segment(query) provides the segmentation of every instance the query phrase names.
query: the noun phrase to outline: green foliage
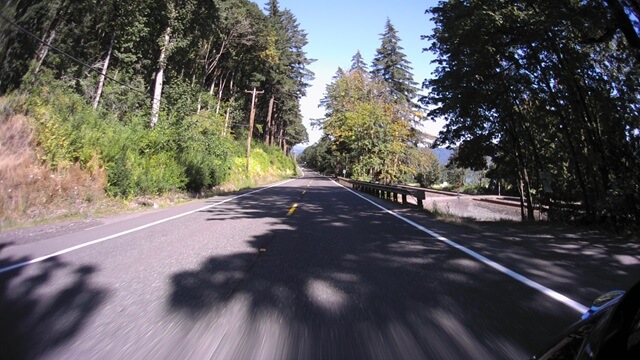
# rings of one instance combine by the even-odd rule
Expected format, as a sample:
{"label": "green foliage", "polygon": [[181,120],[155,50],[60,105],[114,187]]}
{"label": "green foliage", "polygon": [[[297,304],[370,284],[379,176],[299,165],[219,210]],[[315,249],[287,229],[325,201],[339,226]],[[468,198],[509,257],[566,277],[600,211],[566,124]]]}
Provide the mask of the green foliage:
{"label": "green foliage", "polygon": [[268,112],[262,111],[266,120],[265,127],[266,142],[271,145],[278,143],[288,149],[298,143],[306,141],[308,137],[306,130],[302,125],[302,116],[300,112],[299,101],[306,93],[306,89],[314,75],[307,67],[314,61],[308,58],[304,48],[307,44],[307,35],[301,28],[294,14],[289,9],[281,10],[277,1],[270,0],[265,8],[268,18],[267,37],[268,45],[263,57],[265,72],[265,78],[264,85],[266,104],[273,100],[277,102],[274,111],[268,120]]}
{"label": "green foliage", "polygon": [[400,40],[392,24],[387,21],[380,47],[377,51],[372,65],[372,69],[369,73],[359,51],[353,56],[350,71],[345,71],[339,68],[320,103],[327,109],[324,119],[316,120],[314,126],[322,127],[326,137],[317,145],[306,150],[303,157],[310,164],[321,170],[342,174],[345,169],[348,175],[359,180],[387,183],[414,182],[417,175],[423,183],[431,182],[433,177],[438,175],[426,166],[417,147],[418,132],[414,127],[420,116],[417,105],[412,102],[416,92],[410,65],[399,44]]}
{"label": "green foliage", "polygon": [[188,179],[187,188],[193,191],[197,191],[220,184],[226,180],[230,174],[232,163],[232,144],[229,139],[221,137],[222,129],[224,119],[214,114],[199,116],[194,116],[186,119],[180,126],[177,137],[180,163],[185,167],[185,171]]}
{"label": "green foliage", "polygon": [[333,155],[332,142],[329,138],[325,136],[320,139],[317,144],[315,144],[306,148],[301,155],[300,161],[322,173],[327,174],[334,174],[341,173],[342,169],[338,169],[337,166],[336,156]]}
{"label": "green foliage", "polygon": [[[381,36],[381,45],[376,51],[372,66],[372,74],[388,83],[394,99],[407,103],[411,102],[417,93],[417,83],[413,81],[412,69],[408,60],[406,60],[406,55],[402,52],[403,48],[400,45],[400,39],[395,28],[388,18],[385,27],[385,31]],[[357,69],[361,67],[355,64]],[[354,61],[358,60],[356,55]]]}
{"label": "green foliage", "polygon": [[444,169],[443,176],[444,180],[453,187],[459,188],[465,185],[466,179],[466,170],[462,168],[450,168],[448,167]]}
{"label": "green foliage", "polygon": [[[245,155],[244,141],[234,142],[231,138],[222,136],[225,118],[212,112],[207,112],[178,121],[160,123],[152,129],[148,128],[145,113],[129,116],[124,123],[115,118],[94,110],[79,96],[67,90],[65,86],[49,78],[46,83],[36,86],[25,107],[36,121],[39,145],[43,148],[44,161],[56,168],[66,168],[77,162],[86,168],[96,156],[107,171],[106,191],[112,196],[126,197],[160,194],[175,190],[186,189],[197,192],[217,186],[226,181],[234,170],[235,159],[242,159]],[[296,173],[296,164],[280,149],[256,143],[252,152],[252,175],[277,174],[292,176]],[[244,169],[244,161],[240,160],[238,168]]]}
{"label": "green foliage", "polygon": [[290,178],[298,174],[297,165],[292,158],[286,155],[277,147],[273,147],[260,143],[255,142],[252,144],[251,159],[248,174],[246,168],[246,143],[236,142],[234,149],[234,157],[232,163],[231,174],[228,182],[229,186],[239,189],[251,187],[262,184],[266,181],[270,182],[286,178]]}
{"label": "green foliage", "polygon": [[[246,127],[251,102],[242,90],[256,87],[266,92],[256,103],[256,125],[264,129],[255,135],[271,145],[279,145],[285,153],[295,144],[306,141],[308,137],[298,105],[314,75],[307,67],[313,61],[306,56],[307,36],[291,11],[280,9],[277,0],[268,4],[268,14],[264,13],[256,3],[249,0],[131,0],[124,2],[115,0],[95,1],[91,0],[65,1],[34,0],[30,1],[15,1],[0,5],[0,12],[16,25],[0,21],[0,94],[20,88],[29,89],[45,77],[44,68],[51,69],[53,78],[59,81],[122,122],[129,122],[132,117],[144,116],[155,119],[161,112],[164,120],[174,125],[204,108],[226,116],[226,104],[233,109],[229,115],[230,126]],[[26,33],[34,34],[70,56],[48,48]],[[267,121],[270,103],[275,104]],[[105,70],[106,80],[98,74]],[[153,112],[150,99],[155,98]]]}
{"label": "green foliage", "polygon": [[[520,190],[527,203],[532,204],[542,191],[541,173],[550,174],[553,179],[553,199],[576,203],[580,209],[577,215],[590,222],[637,223],[640,218],[639,204],[640,165],[638,107],[640,92],[637,81],[640,75],[637,22],[629,21],[637,12],[628,2],[610,1],[521,1],[503,2],[484,0],[441,2],[431,10],[435,24],[430,50],[437,54],[435,77],[425,82],[429,91],[422,104],[433,107],[430,116],[446,119],[447,125],[436,143],[458,146],[455,160],[459,166],[477,169],[486,168],[486,158],[492,158],[494,178],[507,181],[509,186]],[[529,219],[534,218],[531,204],[527,212]]]}
{"label": "green foliage", "polygon": [[[86,106],[82,98],[74,94],[68,94],[63,91],[63,86],[50,79],[51,73],[42,76],[44,81],[41,85],[33,88],[37,92],[27,100],[26,109],[35,117],[38,130],[38,143],[44,150],[44,160],[54,167],[67,167],[71,164],[77,162],[87,164],[94,154],[83,146],[88,131],[85,130],[85,124],[96,124],[96,113]],[[51,111],[48,103],[54,99],[56,106],[55,111]]]}
{"label": "green foliage", "polygon": [[139,89],[137,91],[127,88],[120,84],[109,81],[105,82],[102,96],[100,102],[100,109],[104,112],[114,117],[121,122],[128,122],[132,116],[144,116],[148,117],[149,108],[148,104],[149,100],[144,91],[145,86],[144,79],[139,75],[120,72],[119,78],[130,85],[133,89]]}
{"label": "green foliage", "polygon": [[107,193],[112,196],[119,196],[127,198],[138,195],[157,195],[182,188],[186,179],[182,168],[170,154],[166,153],[147,155],[142,155],[131,149],[122,149],[124,151],[112,156],[105,155],[106,166],[108,177],[108,184],[106,188]]}
{"label": "green foliage", "polygon": [[179,78],[177,78],[168,85],[163,93],[163,109],[167,115],[169,122],[177,121],[188,117],[196,112],[197,102],[198,95],[186,80]]}
{"label": "green foliage", "polygon": [[[99,167],[100,172],[106,172],[106,191],[112,196],[127,198],[178,190],[201,192],[221,185],[236,175],[248,184],[258,183],[252,176],[263,176],[270,180],[297,173],[295,163],[286,154],[293,145],[307,140],[308,136],[302,123],[299,102],[314,75],[306,68],[311,62],[305,54],[306,36],[291,11],[279,9],[277,1],[271,2],[269,15],[262,12],[257,4],[249,0],[204,0],[54,1],[34,0],[11,2],[0,6],[1,14],[27,30],[22,30],[8,22],[0,21],[0,48],[0,93],[19,91],[28,98],[25,110],[35,119],[43,163],[56,168]],[[254,87],[266,92],[257,99],[255,137],[278,147],[262,146],[256,141],[249,175],[244,170],[245,148],[251,99],[242,91]],[[46,46],[27,35],[28,30],[67,55]],[[152,112],[150,104],[157,91],[158,95]],[[266,115],[271,102],[272,115],[268,122]],[[149,127],[151,113],[157,122]]]}
{"label": "green foliage", "polygon": [[76,163],[87,168],[94,157],[98,157],[107,172],[107,185],[105,190],[112,196],[130,197],[137,195],[158,194],[182,188],[186,181],[183,167],[177,162],[170,132],[162,126],[152,130],[145,128],[143,119],[131,119],[129,124],[125,125],[113,119],[103,119],[100,114],[89,107],[81,97],[67,91],[64,86],[51,80],[45,85],[38,87],[38,91],[29,98],[26,108],[36,121],[39,146],[43,148],[44,160],[53,168],[66,168]]}
{"label": "green foliage", "polygon": [[[139,195],[155,195],[165,193],[169,191],[182,189],[187,180],[183,166],[177,161],[169,133],[164,128],[149,129],[145,127],[146,118],[141,118],[126,126],[116,122],[102,125],[101,139],[95,144],[106,169],[108,182],[105,190],[112,196],[119,196],[127,198]],[[95,129],[88,129],[89,133],[96,135]],[[90,147],[91,142],[87,141],[85,146]]]}
{"label": "green foliage", "polygon": [[263,174],[269,171],[274,171],[279,174],[284,174],[291,177],[297,173],[297,165],[292,159],[281,151],[276,147],[270,147],[260,143],[256,143],[252,148],[251,157],[251,172],[261,174]]}
{"label": "green foliage", "polygon": [[360,180],[390,183],[398,182],[407,173],[405,153],[409,147],[410,129],[409,120],[405,115],[410,105],[406,102],[396,103],[388,85],[384,80],[373,78],[358,69],[347,72],[339,72],[327,89],[323,104],[327,109],[326,118],[322,120],[322,128],[327,136],[332,142],[331,156],[335,157],[335,163],[339,172],[346,167],[353,177]]}
{"label": "green foliage", "polygon": [[440,182],[441,175],[440,164],[435,154],[429,149],[413,147],[407,150],[406,159],[407,167],[411,178],[404,179],[406,183],[416,181],[423,187],[429,187]]}

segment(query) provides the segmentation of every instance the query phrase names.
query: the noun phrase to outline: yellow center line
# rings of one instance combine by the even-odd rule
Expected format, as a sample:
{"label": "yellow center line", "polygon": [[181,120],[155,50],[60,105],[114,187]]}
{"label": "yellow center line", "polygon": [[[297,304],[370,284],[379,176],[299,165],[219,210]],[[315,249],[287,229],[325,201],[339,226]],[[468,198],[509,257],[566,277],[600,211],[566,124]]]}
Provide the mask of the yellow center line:
{"label": "yellow center line", "polygon": [[292,215],[295,211],[297,209],[298,205],[296,202],[289,210],[287,214],[287,216],[288,216]]}
{"label": "yellow center line", "polygon": [[[298,203],[294,203],[287,213],[287,216],[289,216],[293,214],[296,210],[298,206]],[[307,193],[307,189],[306,188],[298,198],[298,201],[301,201],[302,197],[303,196]],[[307,186],[307,188],[310,186],[313,181],[312,179]]]}

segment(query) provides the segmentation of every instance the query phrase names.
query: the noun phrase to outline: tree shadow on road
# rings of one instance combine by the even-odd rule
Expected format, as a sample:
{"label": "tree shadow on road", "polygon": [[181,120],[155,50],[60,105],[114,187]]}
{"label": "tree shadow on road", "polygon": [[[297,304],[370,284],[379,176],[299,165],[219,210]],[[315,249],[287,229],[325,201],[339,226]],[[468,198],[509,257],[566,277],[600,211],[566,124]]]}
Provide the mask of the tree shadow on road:
{"label": "tree shadow on road", "polygon": [[473,222],[470,226],[471,231],[461,231],[459,226],[431,221],[430,227],[440,234],[474,250],[514,270],[563,294],[572,294],[573,299],[587,305],[602,293],[616,289],[626,290],[640,280],[640,244],[619,237],[617,238],[598,231],[588,231],[568,226],[547,223],[525,224],[497,222]]}
{"label": "tree shadow on road", "polygon": [[[13,270],[0,275],[0,356],[5,359],[32,359],[39,358],[72,339],[104,301],[107,295],[106,291],[91,285],[91,278],[96,269],[89,265],[78,266],[68,265],[57,258],[53,258],[41,263]],[[0,269],[27,260],[23,258],[10,258],[0,257]]]}
{"label": "tree shadow on road", "polygon": [[[289,216],[281,210],[289,201],[275,196],[239,202],[241,218],[252,219],[272,218],[284,225],[247,240],[255,251],[211,257],[194,270],[176,273],[171,277],[172,290],[167,303],[171,311],[194,323],[210,321],[217,344],[213,358],[276,358],[280,359],[317,358],[347,358],[416,359],[420,358],[473,359],[527,358],[578,316],[549,299],[431,238],[327,182],[324,186],[314,185],[299,201],[298,211]],[[223,219],[220,208],[210,211],[212,221]],[[257,203],[277,204],[267,209]]]}

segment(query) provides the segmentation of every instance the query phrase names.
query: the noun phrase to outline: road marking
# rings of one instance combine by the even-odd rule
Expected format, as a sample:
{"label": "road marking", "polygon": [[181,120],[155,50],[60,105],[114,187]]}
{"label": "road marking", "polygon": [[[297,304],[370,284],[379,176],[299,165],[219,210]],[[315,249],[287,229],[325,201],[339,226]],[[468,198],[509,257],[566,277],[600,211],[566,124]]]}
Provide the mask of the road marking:
{"label": "road marking", "polygon": [[287,216],[288,216],[292,215],[295,211],[297,209],[298,205],[296,202],[289,210],[287,214]]}
{"label": "road marking", "polygon": [[307,191],[308,190],[304,190],[302,193],[302,195],[305,195]]}
{"label": "road marking", "polygon": [[81,244],[65,249],[27,261],[19,263],[6,267],[0,269],[0,274],[7,272],[33,264],[37,263],[65,254],[93,245],[129,234],[173,220],[215,207],[222,204],[268,189],[285,184],[296,179],[291,179],[274,184],[243,194],[209,205],[200,208],[147,224],[128,230]]}
{"label": "road marking", "polygon": [[356,192],[338,183],[331,179],[331,181],[366,201],[412,226],[442,242],[463,252],[481,262],[518,281],[567,306],[582,314],[584,314],[589,308],[569,298],[534,281],[499,264],[474,251],[444,237],[400,215],[395,212],[384,207]]}

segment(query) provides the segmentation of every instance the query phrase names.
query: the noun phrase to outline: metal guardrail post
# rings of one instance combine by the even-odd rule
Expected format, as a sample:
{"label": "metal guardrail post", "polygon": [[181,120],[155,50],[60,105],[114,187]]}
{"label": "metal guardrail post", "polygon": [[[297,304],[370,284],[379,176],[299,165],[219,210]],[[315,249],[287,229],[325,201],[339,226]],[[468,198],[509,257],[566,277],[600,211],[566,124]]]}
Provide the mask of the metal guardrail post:
{"label": "metal guardrail post", "polygon": [[418,207],[421,209],[424,209],[424,206],[423,201],[426,197],[425,191],[423,190],[418,190],[416,195]]}
{"label": "metal guardrail post", "polygon": [[408,199],[408,195],[414,196],[417,200],[417,207],[424,210],[424,201],[426,198],[426,192],[431,190],[406,186],[399,186],[385,185],[358,181],[339,177],[340,180],[350,185],[353,189],[381,199],[389,200],[396,203],[400,202],[404,205],[409,204]]}

